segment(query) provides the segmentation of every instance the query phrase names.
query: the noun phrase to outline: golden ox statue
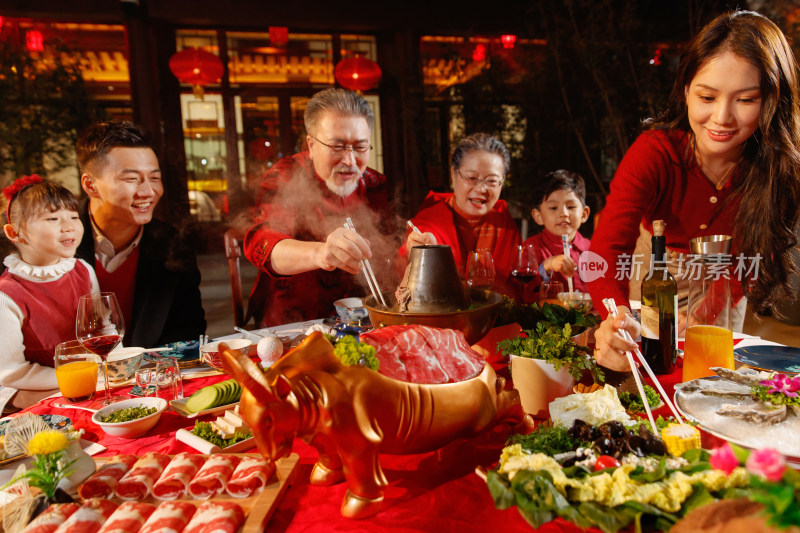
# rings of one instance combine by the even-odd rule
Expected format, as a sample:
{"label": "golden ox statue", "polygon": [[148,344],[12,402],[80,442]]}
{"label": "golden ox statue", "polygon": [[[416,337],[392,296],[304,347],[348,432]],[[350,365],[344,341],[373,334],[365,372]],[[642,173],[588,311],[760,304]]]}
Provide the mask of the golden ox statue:
{"label": "golden ox statue", "polygon": [[463,382],[444,384],[415,384],[391,379],[364,367],[343,365],[333,352],[333,347],[321,333],[315,332],[264,372],[246,355],[234,353],[221,346],[224,367],[243,387],[239,411],[252,430],[261,454],[273,460],[289,456],[295,436],[300,437],[318,450],[319,458],[312,471],[310,481],[314,485],[328,485],[347,480],[348,486],[341,509],[343,515],[352,518],[368,517],[379,511],[387,482],[379,462],[379,453],[412,454],[435,450],[457,439],[473,436],[499,423],[517,426],[530,423],[522,409],[517,390],[504,390],[504,380],[487,364],[479,375]]}

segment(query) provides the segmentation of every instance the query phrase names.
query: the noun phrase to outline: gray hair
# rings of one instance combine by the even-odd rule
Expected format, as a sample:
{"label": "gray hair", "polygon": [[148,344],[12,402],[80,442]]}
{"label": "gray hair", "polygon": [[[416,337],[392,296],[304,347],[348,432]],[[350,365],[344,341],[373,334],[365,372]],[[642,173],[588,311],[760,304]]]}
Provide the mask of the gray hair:
{"label": "gray hair", "polygon": [[486,133],[475,133],[464,138],[460,141],[454,150],[452,156],[452,167],[458,171],[465,156],[469,153],[475,151],[482,151],[494,154],[499,155],[503,161],[504,167],[504,174],[508,174],[510,167],[510,154],[504,143],[495,137]]}
{"label": "gray hair", "polygon": [[310,134],[315,133],[317,122],[321,114],[326,111],[336,115],[363,117],[367,121],[370,131],[372,131],[374,120],[374,113],[368,102],[359,94],[350,90],[339,88],[329,88],[316,93],[309,101],[305,110],[304,119],[306,131]]}

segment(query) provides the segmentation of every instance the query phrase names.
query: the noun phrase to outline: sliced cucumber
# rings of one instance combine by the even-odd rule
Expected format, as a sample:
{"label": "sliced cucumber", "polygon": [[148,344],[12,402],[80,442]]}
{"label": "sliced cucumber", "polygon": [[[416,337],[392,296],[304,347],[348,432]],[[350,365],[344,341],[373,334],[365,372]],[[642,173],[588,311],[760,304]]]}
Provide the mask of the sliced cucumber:
{"label": "sliced cucumber", "polygon": [[186,407],[189,412],[197,412],[212,408],[218,405],[221,397],[221,390],[215,386],[209,386],[201,389],[196,392],[187,400]]}
{"label": "sliced cucumber", "polygon": [[197,412],[232,403],[239,401],[242,390],[241,386],[233,379],[229,379],[203,388],[194,393],[187,401],[186,406],[187,410],[191,412]]}

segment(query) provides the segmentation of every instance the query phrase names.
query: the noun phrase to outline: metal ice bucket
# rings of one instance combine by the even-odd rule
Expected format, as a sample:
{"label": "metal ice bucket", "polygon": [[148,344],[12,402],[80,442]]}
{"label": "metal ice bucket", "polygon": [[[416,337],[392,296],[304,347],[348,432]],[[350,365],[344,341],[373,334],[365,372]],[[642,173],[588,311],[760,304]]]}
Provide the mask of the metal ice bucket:
{"label": "metal ice bucket", "polygon": [[730,253],[732,237],[728,235],[711,235],[690,239],[690,248],[692,253],[704,256],[718,254],[726,254]]}

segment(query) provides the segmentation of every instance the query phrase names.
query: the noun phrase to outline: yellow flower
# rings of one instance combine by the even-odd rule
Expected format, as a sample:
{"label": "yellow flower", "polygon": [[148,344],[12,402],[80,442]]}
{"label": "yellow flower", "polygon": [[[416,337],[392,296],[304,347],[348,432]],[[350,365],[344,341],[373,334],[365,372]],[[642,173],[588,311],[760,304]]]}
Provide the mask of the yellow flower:
{"label": "yellow flower", "polygon": [[41,455],[54,453],[64,450],[69,444],[69,440],[66,435],[59,431],[55,430],[49,430],[40,432],[34,435],[28,443],[27,448],[28,452],[32,455]]}

